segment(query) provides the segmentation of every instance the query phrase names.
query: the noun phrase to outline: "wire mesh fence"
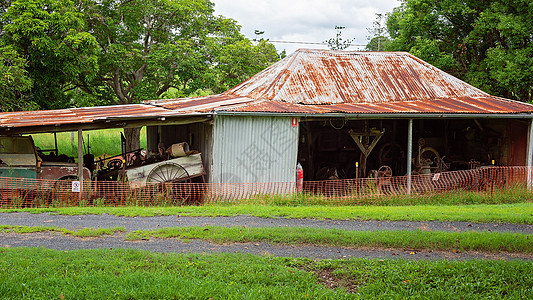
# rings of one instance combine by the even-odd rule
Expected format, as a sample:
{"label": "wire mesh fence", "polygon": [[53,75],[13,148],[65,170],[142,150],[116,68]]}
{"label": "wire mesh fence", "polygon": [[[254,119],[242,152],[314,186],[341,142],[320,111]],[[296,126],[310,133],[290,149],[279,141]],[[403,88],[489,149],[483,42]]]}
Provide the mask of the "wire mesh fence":
{"label": "wire mesh fence", "polygon": [[459,192],[462,197],[490,196],[498,204],[503,197],[511,201],[532,200],[533,193],[528,187],[533,170],[526,167],[488,167],[478,169],[406,176],[350,179],[319,181],[308,181],[299,186],[296,182],[258,183],[177,183],[144,184],[132,182],[108,181],[84,181],[81,186],[73,188],[73,181],[53,180],[42,180],[19,178],[0,178],[0,208],[92,206],[167,206],[217,204],[263,204],[286,205],[387,205],[422,203],[432,204],[437,197],[449,197],[450,193]]}

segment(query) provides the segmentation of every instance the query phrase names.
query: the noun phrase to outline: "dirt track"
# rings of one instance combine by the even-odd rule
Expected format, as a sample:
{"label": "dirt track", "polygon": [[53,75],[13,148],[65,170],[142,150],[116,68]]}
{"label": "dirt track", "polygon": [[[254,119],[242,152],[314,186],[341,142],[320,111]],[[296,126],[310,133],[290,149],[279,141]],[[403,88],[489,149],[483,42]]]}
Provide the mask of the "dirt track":
{"label": "dirt track", "polygon": [[[419,251],[412,249],[370,249],[338,247],[328,247],[308,245],[304,246],[294,246],[272,245],[266,243],[232,244],[221,245],[197,240],[190,242],[184,242],[174,239],[139,241],[124,241],[124,234],[117,234],[111,237],[91,238],[77,238],[54,233],[12,234],[0,233],[0,247],[41,247],[62,250],[106,248],[132,248],[159,252],[200,253],[237,252],[276,256],[320,258],[342,258],[353,257],[376,258],[431,259],[522,259],[533,260],[533,255],[500,253],[496,254],[475,252],[461,253],[434,251]],[[533,233],[533,225],[493,224],[479,224],[464,222],[418,222],[396,221],[351,221],[271,218],[259,218],[246,216],[228,217],[187,217],[169,216],[147,217],[118,217],[110,215],[93,215],[71,216],[43,214],[15,213],[0,213],[0,225],[52,226],[74,230],[84,228],[108,228],[122,226],[128,231],[156,229],[166,227],[193,226],[224,226],[269,227],[298,227],[331,228],[346,230],[364,230],[368,231],[385,230],[467,231],[514,232]]]}

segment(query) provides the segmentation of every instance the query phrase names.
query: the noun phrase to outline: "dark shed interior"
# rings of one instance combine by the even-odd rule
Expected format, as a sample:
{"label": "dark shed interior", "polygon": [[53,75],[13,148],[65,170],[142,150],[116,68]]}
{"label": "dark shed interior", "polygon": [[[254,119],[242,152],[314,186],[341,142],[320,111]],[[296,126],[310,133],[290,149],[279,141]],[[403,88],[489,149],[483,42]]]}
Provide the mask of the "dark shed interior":
{"label": "dark shed interior", "polygon": [[[385,119],[351,120],[336,118],[329,119],[303,119],[300,123],[298,161],[304,169],[304,180],[321,180],[377,176],[377,171],[390,173],[395,176],[405,175],[407,171],[407,149],[408,119]],[[494,164],[500,166],[515,166],[526,165],[528,121],[519,119],[417,119],[413,120],[412,174],[471,169]]]}

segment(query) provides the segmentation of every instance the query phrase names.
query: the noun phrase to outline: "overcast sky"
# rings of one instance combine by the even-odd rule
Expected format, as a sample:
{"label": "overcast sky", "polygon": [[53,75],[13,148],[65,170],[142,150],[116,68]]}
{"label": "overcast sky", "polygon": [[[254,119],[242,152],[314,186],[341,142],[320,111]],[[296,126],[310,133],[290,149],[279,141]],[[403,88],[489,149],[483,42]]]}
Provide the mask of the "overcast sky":
{"label": "overcast sky", "polygon": [[[242,27],[241,32],[247,37],[251,39],[255,38],[254,30],[260,30],[265,32],[261,37],[274,41],[302,42],[321,43],[327,39],[335,37],[336,33],[335,26],[344,26],[345,28],[342,32],[343,39],[355,39],[352,44],[367,45],[369,33],[367,28],[371,28],[377,13],[385,13],[390,12],[402,2],[398,0],[212,0],[215,4],[215,14],[235,19]],[[273,42],[279,52],[286,48],[288,55],[299,48],[327,49],[326,45],[302,44],[292,44]],[[346,50],[362,50],[364,46],[352,46]]]}

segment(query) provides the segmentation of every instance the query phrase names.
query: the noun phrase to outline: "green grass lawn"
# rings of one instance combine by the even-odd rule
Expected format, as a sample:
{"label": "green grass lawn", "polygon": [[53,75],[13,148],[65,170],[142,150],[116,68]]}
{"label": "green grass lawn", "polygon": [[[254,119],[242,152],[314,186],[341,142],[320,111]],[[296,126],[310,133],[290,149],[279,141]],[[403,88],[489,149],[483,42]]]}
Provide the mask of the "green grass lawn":
{"label": "green grass lawn", "polygon": [[106,235],[112,235],[119,232],[124,232],[126,231],[124,227],[106,228],[92,229],[94,228],[85,228],[77,230],[70,230],[62,228],[58,228],[53,226],[33,226],[35,227],[23,226],[0,225],[0,232],[9,233],[15,233],[22,234],[26,233],[45,232],[58,232],[64,235],[70,235],[76,237],[100,237]]}
{"label": "green grass lawn", "polygon": [[206,226],[202,227],[185,227],[163,228],[155,230],[141,230],[130,232],[125,238],[129,240],[177,238],[182,240],[195,239],[200,239],[218,243],[241,243],[264,242],[272,244],[295,245],[312,245],[346,247],[371,247],[424,250],[469,251],[524,253],[533,253],[533,235],[516,233],[482,232],[459,232],[391,230],[379,231],[350,231],[333,229],[268,227],[264,228],[246,227],[229,227]]}
{"label": "green grass lawn", "polygon": [[117,249],[61,251],[37,248],[0,248],[0,297],[6,299],[384,299],[420,298],[425,299],[474,299],[529,298],[533,293],[533,263],[526,261],[416,261],[359,259],[314,261],[309,259],[265,257],[243,254],[169,254]]}
{"label": "green grass lawn", "polygon": [[0,212],[19,212],[40,213],[47,212],[64,215],[107,214],[132,217],[139,216],[173,215],[184,216],[228,216],[247,215],[268,218],[305,218],[343,220],[397,220],[420,221],[463,221],[481,223],[496,222],[500,223],[533,224],[533,203],[528,202],[524,203],[490,205],[486,204],[474,205],[426,205],[404,206],[293,206],[259,205],[215,205],[193,206],[161,207],[82,207],[48,208],[4,209],[0,209]]}
{"label": "green grass lawn", "polygon": [[[261,228],[251,227],[241,227],[197,226],[195,227],[179,227],[163,228],[155,230],[138,230],[127,233],[125,239],[131,241],[174,238],[183,241],[198,239],[220,244],[227,243],[242,243],[265,242],[271,244],[294,245],[312,245],[363,248],[388,248],[422,250],[461,251],[478,251],[495,253],[500,252],[533,254],[533,235],[517,233],[481,232],[451,232],[415,230],[353,231],[330,229],[290,227],[265,227]],[[98,237],[125,232],[124,227],[94,229],[88,228],[77,230],[68,230],[63,228],[40,226],[33,227],[21,226],[0,225],[0,232],[9,233],[56,232],[81,238],[88,237]]]}

